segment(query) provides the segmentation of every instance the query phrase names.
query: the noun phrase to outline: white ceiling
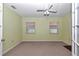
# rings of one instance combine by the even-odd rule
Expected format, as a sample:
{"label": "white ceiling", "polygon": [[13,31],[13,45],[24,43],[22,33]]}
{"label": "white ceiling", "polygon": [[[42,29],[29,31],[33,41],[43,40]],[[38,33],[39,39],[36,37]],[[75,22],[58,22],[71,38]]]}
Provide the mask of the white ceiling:
{"label": "white ceiling", "polygon": [[[6,5],[17,13],[22,16],[26,16],[31,17],[29,16],[33,17],[31,16],[36,17],[34,16],[39,17],[45,15],[41,12],[36,12],[36,10],[41,9],[47,9],[50,5],[53,4],[53,8],[50,10],[57,10],[57,13],[50,14],[50,16],[62,16],[68,13],[71,13],[71,4],[69,3],[53,3],[49,4],[51,3],[6,3]],[[12,9],[11,6],[12,5],[13,5],[17,8],[16,9]]]}

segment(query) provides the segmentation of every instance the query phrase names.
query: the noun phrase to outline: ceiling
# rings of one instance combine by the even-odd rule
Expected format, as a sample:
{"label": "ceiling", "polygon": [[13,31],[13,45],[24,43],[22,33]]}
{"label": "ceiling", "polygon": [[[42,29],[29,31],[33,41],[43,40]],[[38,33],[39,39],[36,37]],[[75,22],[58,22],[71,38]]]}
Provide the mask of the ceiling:
{"label": "ceiling", "polygon": [[[39,17],[44,15],[43,12],[36,12],[36,10],[41,9],[45,9],[49,8],[50,5],[53,5],[53,9],[52,7],[51,10],[56,10],[58,12],[56,13],[50,13],[49,17],[50,15],[51,17],[54,16],[63,16],[67,14],[67,13],[71,13],[71,8],[72,10],[71,5],[70,3],[50,3],[52,4],[48,3],[7,3],[4,5],[6,5],[11,9],[13,10],[20,15],[24,17],[24,16],[31,17]],[[12,5],[16,7],[16,9],[14,9],[10,6]]]}

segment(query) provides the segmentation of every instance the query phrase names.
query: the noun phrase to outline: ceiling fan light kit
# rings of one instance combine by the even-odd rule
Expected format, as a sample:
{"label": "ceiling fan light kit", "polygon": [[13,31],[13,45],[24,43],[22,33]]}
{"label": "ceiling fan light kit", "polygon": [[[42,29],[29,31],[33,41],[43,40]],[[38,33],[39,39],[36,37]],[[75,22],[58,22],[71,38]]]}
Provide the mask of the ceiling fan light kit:
{"label": "ceiling fan light kit", "polygon": [[44,16],[49,16],[49,12],[47,11],[45,11],[44,14]]}

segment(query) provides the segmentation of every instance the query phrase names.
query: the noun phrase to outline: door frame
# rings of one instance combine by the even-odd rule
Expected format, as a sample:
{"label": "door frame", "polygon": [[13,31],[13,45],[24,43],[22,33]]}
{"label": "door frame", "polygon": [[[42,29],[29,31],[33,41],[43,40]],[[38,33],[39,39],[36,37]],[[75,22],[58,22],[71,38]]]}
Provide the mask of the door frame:
{"label": "door frame", "polygon": [[79,24],[77,24],[77,17],[78,13],[77,11],[78,9],[78,4],[77,6],[78,3],[72,3],[72,56],[77,56],[77,48],[79,45],[79,43],[77,43],[77,38],[78,40],[77,35],[77,25],[79,26]]}
{"label": "door frame", "polygon": [[74,37],[75,39],[74,32],[75,34],[74,29],[75,31],[74,26],[75,22],[74,24],[75,20],[74,22],[75,14],[74,16],[75,12],[75,5],[76,4],[72,3],[72,55],[74,55],[74,49],[75,51],[74,46]]}

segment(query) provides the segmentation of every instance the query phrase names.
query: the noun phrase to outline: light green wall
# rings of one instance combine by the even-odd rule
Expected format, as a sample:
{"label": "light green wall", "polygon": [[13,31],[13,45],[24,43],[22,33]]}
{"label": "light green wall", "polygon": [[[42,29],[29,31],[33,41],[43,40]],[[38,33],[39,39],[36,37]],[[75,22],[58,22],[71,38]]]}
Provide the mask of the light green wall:
{"label": "light green wall", "polygon": [[[63,23],[65,21],[68,22],[69,19],[67,21],[65,17],[49,17],[49,18],[48,17],[38,18],[38,17],[35,18],[35,17],[31,17],[31,18],[30,17],[25,17],[23,18],[23,23],[22,24],[23,24],[23,41],[64,41],[66,44],[67,42],[65,42],[65,38],[64,39],[62,34],[65,33],[65,30],[63,29],[63,26],[66,27],[63,25]],[[26,25],[25,25],[26,23],[25,22],[32,22],[32,21],[35,22],[36,25],[35,26],[36,26],[36,33],[35,34],[28,34],[26,33]],[[59,29],[58,30],[59,31],[58,34],[51,34],[49,33],[49,22],[55,22],[59,24]],[[68,26],[68,23],[65,24]],[[66,28],[68,29],[67,27]],[[69,34],[69,33],[66,33]],[[69,30],[68,31],[69,31]],[[64,31],[64,32],[63,31]],[[70,37],[70,36],[69,36]],[[68,39],[68,38],[67,39]],[[69,42],[68,43],[69,43]]]}
{"label": "light green wall", "polygon": [[[24,19],[23,17],[23,41],[62,41],[59,39],[61,35],[62,22],[61,19],[63,19],[59,17],[57,18],[58,17],[54,18],[29,18],[25,17]],[[59,23],[60,28],[58,29],[60,29],[58,34],[50,34],[49,31],[49,22],[54,22]],[[31,21],[35,22],[36,30],[35,34],[27,34],[26,31],[26,27],[25,23],[28,22]]]}
{"label": "light green wall", "polygon": [[21,17],[13,11],[6,6],[4,4],[4,11],[3,15],[4,13],[3,18],[4,16],[3,21],[3,39],[5,39],[5,41],[3,43],[3,53],[4,53],[13,47],[22,40],[22,27],[21,29],[22,26],[21,21],[22,23],[21,18]]}
{"label": "light green wall", "polygon": [[64,40],[62,41],[70,45],[71,43],[71,41],[72,37],[71,39],[72,31],[72,19],[71,21],[72,17],[71,15],[73,14],[67,14],[63,17],[62,24],[63,28],[62,32],[62,36],[60,37]]}
{"label": "light green wall", "polygon": [[[41,18],[37,17],[30,17],[32,18],[28,17],[23,17],[22,22],[23,20],[22,25],[23,23],[23,29],[22,27],[23,31],[23,41],[62,41],[70,45],[71,43],[71,16],[68,14],[62,17],[39,17]],[[26,22],[33,22],[31,21],[35,22],[36,29],[36,33],[34,34],[27,34],[26,31]],[[58,26],[59,26],[58,32],[59,30],[58,34],[50,34],[49,31],[49,22],[55,22],[59,24]]]}

